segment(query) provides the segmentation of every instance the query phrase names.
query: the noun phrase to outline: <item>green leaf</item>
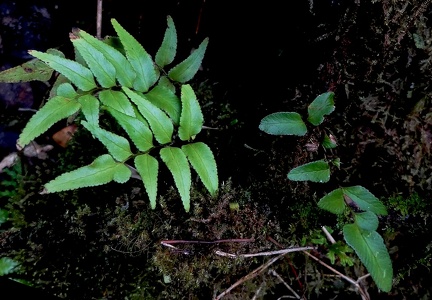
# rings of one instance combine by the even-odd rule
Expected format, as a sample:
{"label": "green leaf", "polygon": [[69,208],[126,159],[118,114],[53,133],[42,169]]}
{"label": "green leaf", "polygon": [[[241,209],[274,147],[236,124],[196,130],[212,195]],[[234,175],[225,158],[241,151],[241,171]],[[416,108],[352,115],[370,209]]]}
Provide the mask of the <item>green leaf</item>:
{"label": "green leaf", "polygon": [[340,188],[338,188],[329,193],[320,199],[318,203],[318,207],[322,209],[326,210],[335,214],[342,214],[346,208],[346,204],[343,197],[343,190]]}
{"label": "green leaf", "polygon": [[338,241],[338,242],[328,245],[328,250],[327,255],[333,265],[335,262],[336,257],[338,257],[340,261],[340,263],[344,266],[353,266],[353,260],[345,253],[349,253],[353,252],[352,248],[350,248],[347,244],[342,242],[343,241]]}
{"label": "green leaf", "polygon": [[86,32],[82,30],[79,30],[74,32],[77,35],[82,38],[97,50],[102,53],[105,58],[114,66],[117,80],[123,86],[131,88],[136,77],[136,74],[130,63],[122,53],[108,44],[104,42],[99,40]]}
{"label": "green leaf", "polygon": [[33,59],[23,64],[0,72],[0,82],[9,83],[27,82],[36,80],[39,81],[48,81],[51,77],[54,70],[46,64],[38,59]]}
{"label": "green leaf", "polygon": [[49,66],[53,69],[62,74],[67,78],[75,85],[80,89],[84,91],[88,91],[96,88],[96,84],[94,80],[93,73],[89,69],[74,61],[51,54],[41,52],[34,50],[30,50],[29,54],[45,62]]}
{"label": "green leaf", "polygon": [[162,68],[167,65],[171,63],[174,59],[176,54],[177,46],[177,35],[175,26],[172,18],[169,15],[167,18],[167,27],[162,44],[157,53],[155,57],[155,60],[158,66]]}
{"label": "green leaf", "polygon": [[160,150],[160,155],[163,162],[165,163],[172,174],[177,188],[180,194],[183,204],[185,211],[189,213],[190,207],[190,198],[191,178],[191,174],[189,164],[187,159],[184,153],[180,148],[172,147],[165,147]]}
{"label": "green leaf", "polygon": [[307,130],[306,126],[301,117],[298,113],[292,112],[277,112],[269,115],[263,118],[260,123],[259,128],[261,130],[268,134],[277,135],[293,135],[302,136],[306,134]]}
{"label": "green leaf", "polygon": [[125,183],[132,175],[131,171],[125,164],[115,161],[110,155],[104,154],[95,159],[91,164],[61,175],[47,183],[44,188],[41,194],[51,193],[81,188],[101,185],[113,181],[120,183]]}
{"label": "green leaf", "polygon": [[57,91],[58,87],[65,83],[70,83],[70,80],[65,77],[64,75],[60,74],[59,74],[55,80],[53,84],[49,93],[49,94],[48,98],[52,98],[56,96],[57,96]]}
{"label": "green leaf", "polygon": [[115,19],[111,19],[112,24],[120,39],[126,52],[127,59],[131,64],[137,75],[134,81],[133,86],[135,90],[143,92],[147,92],[151,86],[155,84],[159,77],[159,72],[154,63],[151,57],[145,50],[140,43],[121,26]]}
{"label": "green leaf", "polygon": [[99,121],[99,102],[95,96],[88,94],[78,97],[78,101],[81,105],[84,116],[89,123],[97,125]]}
{"label": "green leaf", "polygon": [[195,170],[206,188],[210,193],[213,197],[216,193],[218,188],[218,175],[216,162],[213,154],[210,148],[205,144],[201,142],[196,142],[198,143],[194,143],[182,146],[182,151],[186,154],[187,158],[192,166]]}
{"label": "green leaf", "polygon": [[312,124],[316,126],[322,123],[324,119],[324,116],[329,114],[335,110],[334,101],[334,92],[328,92],[320,95],[316,97],[314,101],[308,106],[308,121]]}
{"label": "green leaf", "polygon": [[52,98],[39,110],[35,113],[27,123],[25,127],[19,137],[18,144],[23,147],[30,143],[34,139],[40,135],[48,130],[52,125],[61,120],[75,113],[80,109],[81,105],[75,99],[71,99],[61,96],[57,96]]}
{"label": "green leaf", "polygon": [[108,90],[104,90],[99,93],[99,99],[103,104],[131,117],[136,117],[135,112],[131,102],[129,100],[124,93],[120,92],[121,91]]}
{"label": "green leaf", "polygon": [[167,88],[159,84],[145,94],[145,98],[153,104],[167,113],[172,120],[174,124],[178,125],[180,121],[181,108],[181,104],[180,100],[174,92]]}
{"label": "green leaf", "polygon": [[330,137],[326,134],[322,143],[322,146],[327,149],[331,149],[337,147],[337,143],[335,139],[331,134]]}
{"label": "green leaf", "polygon": [[135,166],[138,172],[141,177],[148,196],[150,201],[151,207],[153,209],[155,209],[156,205],[157,188],[158,170],[158,160],[148,154],[143,154],[135,157]]}
{"label": "green leaf", "polygon": [[116,110],[111,108],[107,108],[107,110],[116,120],[129,136],[132,141],[139,150],[144,152],[154,147],[153,142],[153,135],[151,131],[148,126],[136,118],[131,117]]}
{"label": "green leaf", "polygon": [[367,231],[376,231],[378,227],[379,223],[378,217],[373,212],[367,211],[366,212],[356,213],[354,215],[356,225],[361,229]]}
{"label": "green leaf", "polygon": [[324,183],[322,182],[328,182],[330,178],[330,170],[329,166],[327,162],[323,160],[319,160],[317,161],[311,162],[297,167],[291,170],[288,174],[288,179],[296,181],[308,181]]}
{"label": "green leaf", "polygon": [[161,76],[159,80],[158,85],[159,87],[163,87],[168,89],[174,94],[176,93],[176,89],[174,85],[170,80],[169,78],[165,76]]}
{"label": "green leaf", "polygon": [[128,140],[123,137],[103,129],[96,125],[82,120],[81,124],[95,136],[108,150],[112,157],[118,161],[124,161],[128,159],[132,154]]}
{"label": "green leaf", "polygon": [[72,85],[68,82],[58,85],[56,93],[59,96],[66,97],[64,98],[74,99],[78,97],[78,93],[77,93]]}
{"label": "green leaf", "polygon": [[[9,83],[27,82],[36,80],[39,81],[48,81],[51,77],[54,70],[45,63],[40,60],[35,58],[20,65],[0,72],[0,82]],[[48,49],[46,52],[51,54],[64,57],[63,53],[55,49]]]}
{"label": "green leaf", "polygon": [[180,125],[178,131],[180,139],[184,141],[190,140],[192,138],[200,132],[202,128],[204,122],[204,118],[199,104],[197,100],[194,92],[190,85],[183,85],[181,88],[181,96],[182,110],[180,118]]}
{"label": "green leaf", "polygon": [[173,124],[168,116],[164,112],[154,105],[143,96],[139,95],[136,93],[125,87],[123,87],[123,90],[133,103],[135,103],[141,113],[148,122],[154,134],[155,138],[159,143],[164,144],[171,142],[172,136],[174,129]]}
{"label": "green leaf", "polygon": [[354,201],[358,206],[361,209],[365,211],[370,211],[378,215],[387,215],[387,211],[385,206],[370,192],[365,188],[361,186],[354,186],[350,187],[343,188],[344,194]]}
{"label": "green leaf", "polygon": [[70,36],[72,42],[75,47],[82,56],[85,61],[92,72],[101,86],[105,88],[110,88],[116,84],[116,70],[113,65],[100,51],[95,48],[85,40],[71,33]]}
{"label": "green leaf", "polygon": [[4,209],[0,209],[0,225],[8,221],[9,215],[9,211]]}
{"label": "green leaf", "polygon": [[18,262],[8,257],[3,257],[1,258],[0,259],[0,276],[2,276],[10,274],[16,271],[19,264]]}
{"label": "green leaf", "polygon": [[390,257],[382,238],[376,231],[364,231],[355,224],[346,224],[343,229],[343,233],[345,240],[355,251],[362,262],[365,266],[375,282],[377,284],[378,288],[385,292],[390,292],[392,285],[393,271]]}
{"label": "green leaf", "polygon": [[168,76],[172,80],[184,83],[192,79],[200,68],[209,40],[207,37],[203,41],[195,51],[191,53],[189,57],[174,67],[169,71]]}

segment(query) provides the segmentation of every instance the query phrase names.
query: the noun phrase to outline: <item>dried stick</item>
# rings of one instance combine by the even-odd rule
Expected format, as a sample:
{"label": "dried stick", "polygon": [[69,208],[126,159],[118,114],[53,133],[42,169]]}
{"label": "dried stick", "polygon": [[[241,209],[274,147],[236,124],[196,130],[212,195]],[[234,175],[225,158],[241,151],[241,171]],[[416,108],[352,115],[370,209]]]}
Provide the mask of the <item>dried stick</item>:
{"label": "dried stick", "polygon": [[[287,260],[292,272],[297,280],[297,282],[301,290],[304,291],[304,288],[302,283],[299,278],[298,274],[296,270],[291,262],[289,257],[286,257],[286,261]],[[278,246],[278,247],[282,249],[286,247],[283,246],[271,237],[269,236],[267,236],[266,239],[267,240],[273,243]]]}
{"label": "dried stick", "polygon": [[97,8],[96,25],[96,37],[99,39],[101,39],[102,23],[102,1],[104,0],[97,0]]}
{"label": "dried stick", "polygon": [[278,278],[288,289],[288,290],[292,292],[297,299],[301,299],[301,297],[286,283],[283,279],[274,269],[270,269],[269,272],[272,275]]}
{"label": "dried stick", "polygon": [[325,227],[326,226],[322,226],[322,229],[328,240],[333,244],[337,243],[336,242],[335,240]]}
{"label": "dried stick", "polygon": [[370,298],[367,292],[360,286],[359,281],[363,279],[365,276],[360,277],[359,280],[355,281],[355,280],[343,274],[332,267],[328,265],[318,258],[311,254],[305,251],[304,252],[304,253],[316,261],[330,270],[342,278],[346,280],[355,286],[359,292],[363,300],[370,300]]}
{"label": "dried stick", "polygon": [[222,256],[230,257],[235,258],[244,257],[242,258],[261,256],[268,256],[280,254],[285,254],[293,252],[304,251],[309,250],[313,250],[316,248],[312,247],[307,246],[309,247],[302,247],[290,248],[281,250],[264,252],[249,254],[237,254],[239,255],[224,252],[219,250],[215,251],[215,254]]}
{"label": "dried stick", "polygon": [[255,277],[261,273],[271,265],[286,254],[285,252],[284,254],[280,254],[279,256],[273,258],[263,265],[262,265],[236,282],[223,292],[217,296],[214,300],[219,300],[223,297],[228,294],[236,287],[240,285],[246,281],[251,279]]}
{"label": "dried stick", "polygon": [[160,242],[162,245],[170,247],[173,244],[208,244],[227,243],[237,243],[252,242],[256,241],[253,239],[222,239],[224,240],[207,241],[187,240],[163,240]]}

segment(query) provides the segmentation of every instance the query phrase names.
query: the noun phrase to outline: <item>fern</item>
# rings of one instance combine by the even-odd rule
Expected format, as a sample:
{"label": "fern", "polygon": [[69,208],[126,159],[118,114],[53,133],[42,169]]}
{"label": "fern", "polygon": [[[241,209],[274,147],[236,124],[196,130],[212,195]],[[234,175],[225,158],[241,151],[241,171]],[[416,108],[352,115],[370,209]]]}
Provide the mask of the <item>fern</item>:
{"label": "fern", "polygon": [[[346,224],[343,228],[343,233],[346,243],[353,248],[358,256],[365,266],[380,289],[387,292],[391,289],[393,273],[390,257],[382,238],[377,232],[378,224],[378,215],[386,215],[387,211],[383,204],[371,193],[365,188],[361,186],[337,188],[321,198],[317,204],[320,208],[335,214],[342,215],[348,210],[353,214],[354,224]],[[258,128],[268,134],[279,135],[291,135],[304,136],[307,132],[306,123],[302,120],[301,115],[295,112],[277,112],[264,117]],[[333,159],[324,159],[306,163],[292,169],[287,175],[288,179],[295,181],[307,181],[324,183],[330,181],[330,163],[339,168],[340,162],[338,157]],[[308,116],[307,121],[314,126],[322,124],[325,116],[334,112],[334,92],[327,92],[316,97],[308,107]],[[324,134],[321,146],[326,150],[335,148],[337,144],[332,135]],[[346,259],[340,256],[341,261]],[[357,210],[361,210],[360,214]]]}
{"label": "fern", "polygon": [[[156,206],[159,161],[151,152],[158,150],[161,159],[172,174],[186,212],[190,210],[191,164],[210,195],[215,195],[218,188],[217,168],[213,153],[208,146],[200,142],[186,144],[201,131],[204,121],[199,102],[191,86],[184,83],[192,79],[201,65],[209,39],[204,40],[191,55],[167,71],[162,69],[174,62],[177,46],[177,35],[172,17],[167,17],[167,28],[161,45],[157,52],[155,62],[139,42],[122,27],[116,20],[112,19],[112,24],[121,43],[121,49],[115,48],[109,39],[102,41],[80,29],[74,29],[70,34],[70,39],[75,49],[76,59],[72,60],[64,57],[62,53],[52,49],[45,52],[30,50],[29,53],[36,58],[18,67],[0,72],[0,82],[14,82],[36,80],[47,81],[55,70],[60,75],[54,83],[47,103],[30,119],[19,137],[18,145],[24,147],[49,129],[54,123],[81,112],[84,118],[80,124],[107,148],[108,154],[101,155],[91,164],[61,175],[45,184],[42,193],[50,193],[99,185],[115,181],[121,183],[126,182],[132,175],[129,163],[133,162],[141,178],[153,210]],[[107,111],[124,130],[123,135],[101,127],[100,119],[104,116],[103,111]],[[23,68],[31,68],[33,76],[25,72]],[[182,147],[175,147],[176,142],[182,143]],[[160,76],[161,72],[169,76]]]}

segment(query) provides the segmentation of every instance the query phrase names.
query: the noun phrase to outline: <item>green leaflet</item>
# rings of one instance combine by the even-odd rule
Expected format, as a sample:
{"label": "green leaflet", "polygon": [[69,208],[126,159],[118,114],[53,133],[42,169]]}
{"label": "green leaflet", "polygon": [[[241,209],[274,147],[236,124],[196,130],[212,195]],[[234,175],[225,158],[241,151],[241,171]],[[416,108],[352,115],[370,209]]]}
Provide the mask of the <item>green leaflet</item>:
{"label": "green leaflet", "polygon": [[372,212],[368,211],[364,212],[358,213],[354,213],[355,223],[360,229],[367,231],[376,231],[378,227],[379,223],[379,221],[377,215]]}
{"label": "green leaflet", "polygon": [[208,43],[209,39],[205,38],[203,41],[195,51],[191,53],[191,55],[183,61],[171,69],[168,73],[168,77],[173,80],[179,82],[184,83],[188,81],[193,78],[199,69],[201,65]]}
{"label": "green leaflet", "polygon": [[52,98],[39,110],[35,113],[27,123],[25,127],[19,137],[18,144],[23,147],[30,143],[34,139],[40,135],[45,132],[54,124],[62,119],[66,118],[71,115],[75,113],[79,110],[81,106],[75,99],[71,99],[61,96],[57,96]]}
{"label": "green leaflet", "polygon": [[368,231],[362,230],[355,224],[346,224],[343,228],[343,233],[345,240],[355,251],[371,275],[377,285],[382,291],[387,292],[391,290],[392,285],[393,271],[390,257],[382,238],[376,231]]}
{"label": "green leaflet", "polygon": [[110,88],[116,84],[116,70],[112,64],[107,59],[103,54],[83,39],[78,37],[73,34],[70,34],[71,41],[75,47],[81,55],[101,86],[105,88]]}
{"label": "green leaflet", "polygon": [[90,123],[96,125],[99,123],[99,102],[95,96],[88,94],[78,97],[78,101],[81,105],[82,111],[86,120]]}
{"label": "green leaflet", "polygon": [[118,81],[121,85],[131,88],[136,77],[136,74],[132,66],[123,54],[119,51],[106,43],[99,40],[86,32],[82,30],[76,30],[74,33],[78,36],[84,39],[89,44],[102,53],[105,58],[114,66],[115,70],[115,74]]}
{"label": "green leaflet", "polygon": [[137,75],[133,84],[134,89],[141,92],[147,92],[151,86],[155,84],[159,77],[159,72],[154,63],[151,57],[145,50],[139,42],[131,35],[114,19],[112,19],[111,22],[121,41],[126,52],[127,59],[131,64]]}
{"label": "green leaflet", "polygon": [[167,20],[168,25],[163,39],[162,44],[157,53],[155,57],[155,60],[158,66],[162,68],[170,63],[174,60],[176,52],[177,46],[177,35],[175,26],[172,18],[168,15]]}
{"label": "green leaflet", "polygon": [[116,162],[109,154],[104,154],[95,159],[91,164],[61,175],[52,180],[45,185],[44,190],[40,193],[43,194],[57,192],[86,187],[101,185],[113,181],[120,183],[125,183],[131,176],[131,171],[127,166],[122,163]]}
{"label": "green leaflet", "polygon": [[204,121],[203,115],[199,104],[197,100],[194,92],[190,85],[182,85],[181,90],[181,96],[182,110],[180,118],[180,125],[178,131],[180,139],[184,141],[190,140],[192,138],[201,131]]}
{"label": "green leaflet", "polygon": [[187,159],[184,153],[180,148],[172,147],[165,147],[160,150],[160,155],[163,162],[165,163],[172,174],[177,188],[179,190],[180,196],[182,200],[185,211],[189,213],[190,207],[190,196],[191,178],[191,174],[189,164]]}
{"label": "green leaflet", "polygon": [[172,120],[174,124],[178,125],[180,121],[181,105],[180,99],[178,98],[176,94],[169,89],[161,85],[157,85],[147,93],[144,95],[146,99],[159,108],[166,112]]}
{"label": "green leaflet", "polygon": [[65,83],[70,83],[69,79],[67,79],[64,75],[60,74],[59,75],[55,80],[52,86],[49,94],[49,98],[53,98],[53,97],[57,96],[57,90],[59,86]]}
{"label": "green leaflet", "polygon": [[[387,212],[384,206],[375,196],[362,186],[354,186],[350,187],[339,188],[322,197],[318,203],[319,207],[326,210],[336,214],[342,214],[347,204],[345,198],[343,197],[347,197],[347,201],[353,201],[358,208],[367,212],[380,215],[386,215]],[[362,218],[368,217],[369,221],[372,221],[369,215],[364,216],[360,215],[358,217]]]}
{"label": "green leaflet", "polygon": [[16,271],[19,264],[18,262],[8,257],[3,257],[1,258],[0,259],[0,276],[2,276],[7,275]]}
{"label": "green leaflet", "polygon": [[327,162],[323,160],[316,161],[304,164],[293,169],[288,173],[288,179],[296,181],[308,181],[324,183],[322,182],[328,182],[330,178],[330,168]]}
{"label": "green leaflet", "polygon": [[169,78],[165,76],[161,76],[159,80],[158,85],[159,87],[163,87],[168,89],[174,94],[176,93],[176,89],[174,85],[170,80]]}
{"label": "green leaflet", "polygon": [[215,159],[213,154],[210,148],[205,144],[201,142],[193,143],[182,146],[182,151],[186,154],[187,158],[192,166],[195,170],[206,188],[210,193],[213,197],[216,193],[218,188],[218,178],[217,167]]}
{"label": "green leaflet", "polygon": [[346,244],[341,241],[337,241],[336,243],[331,243],[333,244],[328,245],[328,249],[327,256],[330,260],[332,264],[335,264],[336,260],[336,258],[338,258],[342,266],[353,266],[354,264],[353,259],[346,254],[348,253],[352,253],[353,249]]}
{"label": "green leaflet", "polygon": [[324,116],[329,114],[335,110],[334,101],[334,92],[328,92],[320,95],[316,97],[314,101],[308,106],[308,121],[312,124],[316,126],[322,123],[324,119]]}
{"label": "green leaflet", "polygon": [[141,96],[127,88],[123,86],[123,90],[126,94],[137,106],[139,110],[143,116],[148,122],[152,130],[156,140],[161,144],[165,144],[171,142],[172,136],[174,129],[173,124],[169,118],[165,113],[142,96]]}
{"label": "green leaflet", "polygon": [[326,134],[325,134],[324,138],[322,142],[322,146],[327,149],[331,149],[337,147],[337,144],[335,139],[334,138],[334,137],[332,138]]}
{"label": "green leaflet", "polygon": [[150,126],[147,121],[142,115],[135,104],[133,104],[134,114],[135,112],[135,118],[144,124],[149,128],[150,128]]}
{"label": "green leaflet", "polygon": [[344,200],[343,194],[343,190],[340,188],[338,188],[329,193],[320,199],[318,203],[318,207],[322,209],[326,210],[335,214],[342,214],[346,208],[346,204]]}
{"label": "green leaflet", "polygon": [[103,90],[98,94],[99,99],[103,104],[131,117],[136,117],[135,112],[133,107],[131,103],[124,93],[120,92],[121,91],[107,90]]}
{"label": "green leaflet", "polygon": [[154,147],[153,142],[153,135],[151,131],[148,126],[136,118],[131,117],[116,110],[108,107],[107,110],[116,120],[126,132],[129,136],[132,141],[139,150],[144,152],[149,150]]}
{"label": "green leaflet", "polygon": [[135,166],[142,180],[150,201],[151,207],[153,209],[155,209],[156,205],[157,188],[158,170],[158,160],[148,154],[143,154],[136,157],[134,161],[135,162]]}
{"label": "green leaflet", "polygon": [[378,215],[387,215],[387,211],[384,205],[370,192],[365,188],[361,186],[354,186],[348,187],[343,188],[343,193],[347,196],[357,204],[359,208],[365,211],[370,211]]}
{"label": "green leaflet", "polygon": [[[0,209],[0,225],[1,225],[6,222],[8,221],[9,217],[9,211],[5,209]],[[0,191],[0,195],[3,196],[1,192]],[[5,182],[4,180],[3,182]]]}
{"label": "green leaflet", "polygon": [[260,121],[259,129],[263,131],[268,134],[277,135],[292,135],[303,136],[306,134],[307,130],[306,126],[301,117],[300,114],[293,112],[277,112],[266,116]]}
{"label": "green leaflet", "polygon": [[80,123],[95,136],[98,140],[104,144],[107,149],[114,159],[121,162],[127,160],[132,154],[128,140],[125,138],[108,131],[101,128],[97,125],[84,121]]}
{"label": "green leaflet", "polygon": [[93,73],[89,69],[74,61],[67,59],[51,54],[41,52],[34,50],[30,50],[29,54],[43,61],[52,68],[66,77],[75,85],[80,89],[84,91],[88,91],[96,88],[96,84],[94,80]]}
{"label": "green leaflet", "polygon": [[0,82],[8,83],[12,83],[25,82],[36,80],[41,81],[46,81],[50,79],[54,70],[46,64],[38,59],[33,59],[23,64],[0,72]]}
{"label": "green leaflet", "polygon": [[[54,70],[45,63],[40,60],[36,58],[17,66],[0,72],[0,82],[9,83],[27,82],[35,80],[40,81],[46,81],[50,79]],[[63,53],[55,49],[48,49],[47,53],[59,56],[64,57]]]}
{"label": "green leaflet", "polygon": [[71,99],[77,98],[78,94],[75,90],[73,86],[68,82],[60,84],[57,88],[57,95],[60,96]]}

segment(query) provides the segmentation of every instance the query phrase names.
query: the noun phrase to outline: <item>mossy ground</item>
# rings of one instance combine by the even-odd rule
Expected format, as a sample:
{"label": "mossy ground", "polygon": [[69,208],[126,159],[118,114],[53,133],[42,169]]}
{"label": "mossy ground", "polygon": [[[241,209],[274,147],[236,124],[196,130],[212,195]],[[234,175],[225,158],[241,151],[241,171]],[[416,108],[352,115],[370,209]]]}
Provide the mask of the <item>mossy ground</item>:
{"label": "mossy ground", "polygon": [[[394,286],[390,293],[379,292],[370,277],[364,282],[372,299],[426,299],[431,297],[431,241],[430,235],[431,201],[431,111],[430,66],[431,60],[430,1],[382,1],[338,5],[332,21],[322,17],[318,22],[322,26],[310,36],[310,47],[323,50],[307,64],[309,73],[290,82],[284,77],[289,65],[285,54],[290,46],[275,42],[267,53],[279,53],[271,61],[276,63],[275,76],[258,83],[250,77],[232,71],[224,77],[218,77],[211,69],[203,71],[193,83],[205,115],[206,125],[212,128],[199,135],[216,153],[221,184],[219,194],[213,198],[206,193],[197,179],[193,184],[191,213],[185,213],[178,195],[172,187],[172,177],[162,170],[157,210],[151,210],[141,183],[133,179],[124,185],[114,184],[49,195],[39,195],[42,185],[56,176],[91,162],[95,156],[105,152],[104,147],[83,130],[79,130],[68,148],[56,147],[45,161],[23,157],[13,171],[2,175],[2,182],[16,182],[1,189],[11,192],[1,198],[0,207],[10,211],[10,221],[0,226],[0,256],[12,257],[22,265],[15,275],[55,295],[68,299],[211,299],[270,260],[269,256],[235,259],[216,255],[215,250],[238,254],[253,253],[300,245],[324,238],[320,226],[332,226],[336,240],[343,240],[335,217],[319,209],[316,204],[319,198],[335,186],[358,184],[363,185],[380,198],[389,210],[389,215],[381,218],[379,228],[391,255],[394,271]],[[268,136],[258,130],[259,119],[269,113],[283,110],[305,112],[307,105],[317,95],[330,89],[336,93],[336,110],[325,124],[337,138],[339,146],[333,154],[342,160],[341,169],[335,171],[329,184],[298,183],[287,180],[286,174],[292,167],[319,157],[323,153],[307,152],[304,147],[310,138]],[[291,294],[281,279],[306,299],[328,299],[336,297],[359,297],[351,285],[303,254],[295,252],[275,263],[264,272],[233,289],[224,299],[274,299]],[[353,261],[353,266],[343,266],[337,259],[334,268],[355,279],[367,272],[353,253],[346,253]],[[26,114],[3,110],[0,119],[10,129],[23,128]],[[196,245],[187,241],[214,241],[227,239],[254,239],[253,242],[230,242]],[[161,240],[183,240],[175,249],[162,245]],[[318,248],[321,259],[329,264],[326,244]],[[40,138],[39,143],[50,143],[50,132]],[[317,19],[320,11],[311,9]],[[255,70],[255,65],[244,70]]]}

